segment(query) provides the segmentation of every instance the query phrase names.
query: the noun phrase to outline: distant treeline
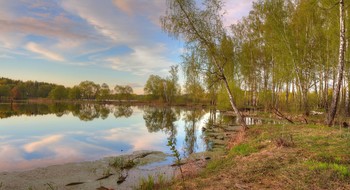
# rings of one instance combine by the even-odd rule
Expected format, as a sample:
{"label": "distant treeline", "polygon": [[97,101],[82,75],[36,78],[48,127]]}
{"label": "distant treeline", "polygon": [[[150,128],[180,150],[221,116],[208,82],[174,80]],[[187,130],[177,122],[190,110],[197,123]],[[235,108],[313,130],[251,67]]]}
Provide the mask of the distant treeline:
{"label": "distant treeline", "polygon": [[112,91],[108,85],[104,83],[101,85],[95,83],[91,81],[84,81],[77,85],[71,88],[60,85],[43,82],[32,81],[28,81],[24,82],[19,80],[14,80],[6,78],[0,78],[0,100],[20,100],[40,98],[47,98],[55,100],[98,100],[119,99],[128,100],[132,99],[134,95],[132,87],[128,86],[116,85]]}
{"label": "distant treeline", "polygon": [[170,71],[170,76],[163,78],[156,75],[151,75],[144,86],[145,95],[140,95],[134,94],[134,91],[132,87],[128,85],[115,85],[112,90],[106,83],[101,84],[97,84],[91,81],[84,81],[73,87],[66,87],[61,85],[43,82],[15,80],[1,77],[0,80],[0,100],[6,101],[10,101],[34,99],[65,100],[71,100],[104,101],[128,101],[151,102],[172,104],[174,103],[178,104],[197,103],[204,103],[208,102],[206,96],[204,95],[200,98],[194,97],[188,94],[181,94],[181,89],[177,77],[178,67],[171,67]]}

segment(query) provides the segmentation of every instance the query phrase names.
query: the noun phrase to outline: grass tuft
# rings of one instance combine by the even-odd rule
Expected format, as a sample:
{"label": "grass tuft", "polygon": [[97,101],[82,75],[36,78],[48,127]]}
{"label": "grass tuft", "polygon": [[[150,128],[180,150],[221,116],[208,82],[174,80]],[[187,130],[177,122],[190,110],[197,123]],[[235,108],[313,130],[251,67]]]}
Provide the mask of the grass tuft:
{"label": "grass tuft", "polygon": [[112,166],[115,168],[119,168],[123,170],[124,169],[129,169],[133,168],[136,164],[132,159],[126,159],[122,157],[116,157],[111,165]]}
{"label": "grass tuft", "polygon": [[349,178],[350,176],[350,170],[348,166],[342,164],[332,163],[323,162],[315,161],[307,161],[306,164],[310,170],[322,171],[326,171],[328,170],[337,174],[340,178],[344,179],[345,178]]}
{"label": "grass tuft", "polygon": [[158,176],[157,174],[157,179],[154,178],[154,176],[150,175],[149,174],[147,178],[142,178],[138,188],[135,189],[142,190],[164,190],[168,189],[168,185],[165,179],[164,175],[160,174]]}
{"label": "grass tuft", "polygon": [[257,149],[249,144],[243,143],[241,144],[240,144],[236,146],[231,149],[230,154],[232,155],[247,156],[253,153],[257,152]]}

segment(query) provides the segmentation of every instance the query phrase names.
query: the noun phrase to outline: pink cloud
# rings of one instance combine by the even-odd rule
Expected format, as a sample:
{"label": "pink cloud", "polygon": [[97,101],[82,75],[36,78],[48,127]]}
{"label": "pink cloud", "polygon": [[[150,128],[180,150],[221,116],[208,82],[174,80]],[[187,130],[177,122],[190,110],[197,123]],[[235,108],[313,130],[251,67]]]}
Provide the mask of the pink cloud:
{"label": "pink cloud", "polygon": [[51,51],[46,49],[47,48],[42,47],[38,44],[31,42],[26,45],[26,48],[30,51],[38,54],[44,56],[44,57],[54,61],[65,61],[65,59],[60,55]]}
{"label": "pink cloud", "polygon": [[257,0],[225,0],[225,5],[224,9],[225,13],[224,18],[224,24],[225,26],[229,26],[238,22],[243,16],[247,16],[252,8],[252,3]]}
{"label": "pink cloud", "polygon": [[144,16],[151,20],[152,23],[158,26],[160,26],[159,20],[160,16],[165,14],[166,6],[166,1],[164,0],[136,0],[138,1],[132,0],[127,0],[129,1],[121,0],[113,0],[113,2],[116,6],[118,8],[122,11],[130,16],[132,16],[139,15]]}
{"label": "pink cloud", "polygon": [[70,21],[61,17],[57,17],[52,21],[44,21],[29,17],[24,17],[14,20],[0,20],[0,25],[4,27],[0,27],[0,33],[13,33],[32,34],[50,37],[54,38],[85,39],[91,37],[85,34],[87,33],[79,33],[79,31],[74,31],[74,29],[78,24]]}

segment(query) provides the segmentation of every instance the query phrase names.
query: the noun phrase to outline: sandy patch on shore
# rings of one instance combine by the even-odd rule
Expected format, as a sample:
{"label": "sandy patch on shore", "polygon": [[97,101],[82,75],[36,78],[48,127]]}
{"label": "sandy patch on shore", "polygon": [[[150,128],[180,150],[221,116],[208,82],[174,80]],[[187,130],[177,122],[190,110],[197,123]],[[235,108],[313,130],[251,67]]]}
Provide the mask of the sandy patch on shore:
{"label": "sandy patch on shore", "polygon": [[[88,189],[95,189],[103,187],[110,189],[132,189],[138,186],[142,178],[145,178],[149,175],[155,176],[156,180],[158,175],[163,175],[166,179],[170,179],[174,176],[175,168],[163,163],[170,158],[164,153],[156,151],[137,151],[130,155],[124,155],[116,157],[110,157],[95,161],[89,162],[73,163],[51,166],[43,168],[38,168],[30,171],[8,172],[4,172],[0,173],[0,184],[2,185],[0,189],[9,189],[26,190],[31,189],[35,190],[48,189],[65,189],[69,190]],[[136,165],[129,169],[112,166],[116,159],[121,159],[126,160],[132,160]]]}

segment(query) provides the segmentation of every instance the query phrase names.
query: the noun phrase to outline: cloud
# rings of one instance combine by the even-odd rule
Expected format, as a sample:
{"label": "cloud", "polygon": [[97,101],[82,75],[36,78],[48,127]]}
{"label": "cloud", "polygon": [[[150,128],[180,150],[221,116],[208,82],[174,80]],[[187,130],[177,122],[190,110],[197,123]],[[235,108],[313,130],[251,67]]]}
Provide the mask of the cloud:
{"label": "cloud", "polygon": [[[133,88],[143,88],[144,86],[144,85],[137,83],[128,83],[127,85],[131,86]],[[0,137],[0,139],[1,139],[1,138]]]}
{"label": "cloud", "polygon": [[56,61],[60,61],[62,62],[66,60],[60,55],[56,53],[50,51],[33,42],[31,42],[27,44],[26,47],[29,51],[39,54],[51,60]]}
{"label": "cloud", "polygon": [[159,20],[160,16],[164,15],[165,14],[166,6],[166,1],[162,0],[136,0],[138,1],[132,0],[127,1],[123,0],[113,0],[113,2],[116,6],[118,8],[130,16],[135,16],[140,15],[145,16],[154,24],[158,26],[160,26]]}
{"label": "cloud", "polygon": [[92,26],[101,34],[106,37],[113,40],[115,44],[116,43],[124,43],[128,42],[137,41],[141,36],[137,35],[136,24],[132,22],[126,17],[121,15],[112,3],[108,1],[103,1],[103,3],[97,1],[91,0],[80,1],[78,0],[72,0],[70,1],[63,1],[62,5],[64,9],[72,14],[76,14],[86,21]]}
{"label": "cloud", "polygon": [[29,42],[34,42],[39,43],[45,42],[45,47],[60,54],[75,55],[91,51],[102,46],[106,46],[107,39],[101,35],[91,26],[89,24],[78,19],[74,15],[68,13],[62,9],[57,1],[46,1],[38,0],[34,1],[24,0],[19,1],[1,1],[0,4],[0,30],[0,46],[10,49],[21,50],[23,46]]}
{"label": "cloud", "polygon": [[136,75],[147,75],[156,71],[161,73],[165,71],[172,65],[176,64],[161,54],[166,54],[167,50],[164,44],[158,44],[152,47],[140,46],[133,47],[133,53],[115,57],[105,59],[110,65],[111,68],[120,71],[125,71],[130,72]]}
{"label": "cloud", "polygon": [[135,75],[142,76],[152,73],[158,72],[165,73],[171,65],[178,64],[167,56],[172,50],[168,48],[168,42],[160,43],[166,35],[160,31],[159,22],[159,17],[165,10],[165,1],[161,0],[149,0],[127,1],[115,0],[102,3],[91,0],[82,1],[76,0],[62,2],[63,8],[68,12],[77,14],[96,29],[102,35],[109,39],[114,46],[122,45],[127,47],[133,51],[116,56],[110,55],[103,57],[94,55],[94,62],[103,63],[114,70],[131,73]]}
{"label": "cloud", "polygon": [[252,3],[257,0],[240,0],[242,1],[234,0],[224,0],[225,5],[223,8],[225,12],[224,19],[224,25],[227,26],[231,26],[229,25],[235,24],[244,16],[248,15],[248,14],[252,7]]}
{"label": "cloud", "polygon": [[126,13],[130,15],[132,15],[134,12],[131,7],[130,4],[131,1],[117,0],[115,0],[113,1],[116,6],[121,10]]}
{"label": "cloud", "polygon": [[93,34],[89,34],[88,32],[84,32],[78,27],[85,28],[81,24],[73,22],[61,15],[56,17],[51,20],[44,21],[29,17],[16,18],[15,20],[8,20],[0,19],[0,25],[2,26],[0,29],[0,34],[22,34],[23,36],[32,35],[43,36],[54,39],[62,39],[79,40],[94,39]]}

